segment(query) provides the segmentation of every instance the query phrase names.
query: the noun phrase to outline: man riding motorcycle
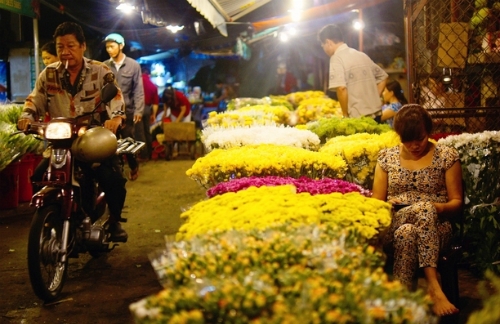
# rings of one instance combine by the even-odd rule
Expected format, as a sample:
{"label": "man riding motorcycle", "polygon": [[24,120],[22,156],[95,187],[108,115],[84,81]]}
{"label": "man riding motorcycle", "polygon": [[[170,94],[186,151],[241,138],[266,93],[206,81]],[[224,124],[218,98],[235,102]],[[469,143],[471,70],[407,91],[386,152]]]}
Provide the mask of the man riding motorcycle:
{"label": "man riding motorcycle", "polygon": [[[36,121],[47,113],[51,118],[60,117],[74,117],[93,110],[100,99],[100,91],[104,85],[110,82],[114,82],[114,76],[109,68],[105,64],[83,57],[86,49],[86,41],[81,26],[72,22],[64,22],[57,27],[53,36],[59,61],[49,65],[42,71],[37,79],[35,87],[25,102],[23,112],[18,122],[18,128],[25,131],[32,122]],[[108,222],[111,242],[127,242],[128,234],[122,229],[120,222],[126,195],[125,184],[127,180],[123,177],[119,157],[113,156],[100,164],[94,171],[94,175],[105,193],[110,214]],[[117,95],[110,101],[108,112],[111,118],[104,122],[104,127],[115,133],[121,125],[125,117],[123,96],[119,89]],[[99,150],[101,145],[107,145],[95,141],[93,150]]]}

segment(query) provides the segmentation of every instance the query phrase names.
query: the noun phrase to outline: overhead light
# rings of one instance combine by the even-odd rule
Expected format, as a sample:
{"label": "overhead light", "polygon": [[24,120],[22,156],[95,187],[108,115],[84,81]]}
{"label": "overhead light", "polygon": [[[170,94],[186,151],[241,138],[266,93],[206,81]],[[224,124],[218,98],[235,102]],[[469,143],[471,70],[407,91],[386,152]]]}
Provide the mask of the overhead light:
{"label": "overhead light", "polygon": [[443,68],[443,72],[442,83],[445,85],[447,85],[451,83],[452,79],[452,73],[451,68]]}
{"label": "overhead light", "polygon": [[126,14],[129,14],[135,11],[135,7],[129,3],[121,2],[116,8],[116,9],[121,11]]}
{"label": "overhead light", "polygon": [[293,3],[293,8],[298,9],[302,9],[304,7],[304,3],[303,0],[294,0]]}
{"label": "overhead light", "polygon": [[203,35],[207,32],[206,31],[203,25],[203,21],[201,20],[197,20],[199,21],[195,21],[194,24],[195,31],[198,36]]}
{"label": "overhead light", "polygon": [[364,29],[365,25],[363,21],[358,19],[357,19],[353,21],[353,28],[356,30],[360,30]]}
{"label": "overhead light", "polygon": [[287,42],[289,40],[289,36],[288,33],[284,32],[280,32],[279,37],[280,41],[285,42]]}
{"label": "overhead light", "polygon": [[165,28],[167,29],[173,33],[176,33],[181,30],[184,29],[184,26],[180,26],[176,25],[177,26],[169,25]]}
{"label": "overhead light", "polygon": [[298,9],[292,9],[290,10],[289,10],[291,17],[292,20],[296,22],[301,20],[302,16],[302,10]]}

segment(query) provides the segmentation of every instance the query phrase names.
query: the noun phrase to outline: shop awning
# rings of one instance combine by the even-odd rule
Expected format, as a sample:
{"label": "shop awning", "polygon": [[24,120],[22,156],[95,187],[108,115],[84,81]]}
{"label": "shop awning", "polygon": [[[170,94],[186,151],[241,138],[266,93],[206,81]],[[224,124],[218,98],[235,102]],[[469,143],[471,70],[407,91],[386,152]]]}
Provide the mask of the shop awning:
{"label": "shop awning", "polygon": [[226,24],[228,22],[233,22],[272,0],[187,0],[193,7],[211,23],[214,28],[217,28],[222,35],[228,36]]}

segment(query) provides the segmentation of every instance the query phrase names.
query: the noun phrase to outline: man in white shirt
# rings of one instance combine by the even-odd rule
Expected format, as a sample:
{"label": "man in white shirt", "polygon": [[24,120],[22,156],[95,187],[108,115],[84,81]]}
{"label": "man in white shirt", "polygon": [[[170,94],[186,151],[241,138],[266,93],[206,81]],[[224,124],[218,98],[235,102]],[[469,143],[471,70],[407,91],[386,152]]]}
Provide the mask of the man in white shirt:
{"label": "man in white shirt", "polygon": [[385,87],[388,75],[380,66],[376,64],[365,54],[349,47],[345,43],[343,39],[343,34],[338,26],[331,24],[322,28],[318,35],[318,38],[324,51],[330,58],[330,65],[329,88],[337,92],[337,97],[341,106],[344,117],[359,117],[364,116],[376,118],[382,115],[381,106],[382,106],[380,96]]}

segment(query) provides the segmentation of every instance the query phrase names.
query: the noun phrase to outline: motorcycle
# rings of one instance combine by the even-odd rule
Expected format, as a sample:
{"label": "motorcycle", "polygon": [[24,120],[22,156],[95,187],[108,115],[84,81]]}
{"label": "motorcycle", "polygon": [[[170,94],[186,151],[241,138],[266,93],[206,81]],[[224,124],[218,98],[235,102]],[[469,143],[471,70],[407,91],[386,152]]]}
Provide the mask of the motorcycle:
{"label": "motorcycle", "polygon": [[[112,83],[108,83],[101,90],[101,102],[97,104],[93,111],[73,118],[55,118],[46,123],[32,123],[24,133],[41,135],[50,145],[49,165],[41,181],[33,183],[42,188],[32,196],[31,203],[36,209],[30,228],[28,242],[28,267],[31,284],[36,295],[46,302],[53,301],[59,297],[67,277],[68,263],[69,258],[78,257],[80,253],[88,253],[95,258],[114,249],[118,244],[111,242],[107,226],[106,201],[104,193],[89,171],[98,164],[116,154],[135,154],[144,146],[145,142],[136,142],[131,139],[117,140],[115,134],[101,126],[94,116],[104,111],[98,111],[115,97],[118,88]],[[92,149],[83,149],[93,143]],[[98,144],[99,150],[95,149]]]}

